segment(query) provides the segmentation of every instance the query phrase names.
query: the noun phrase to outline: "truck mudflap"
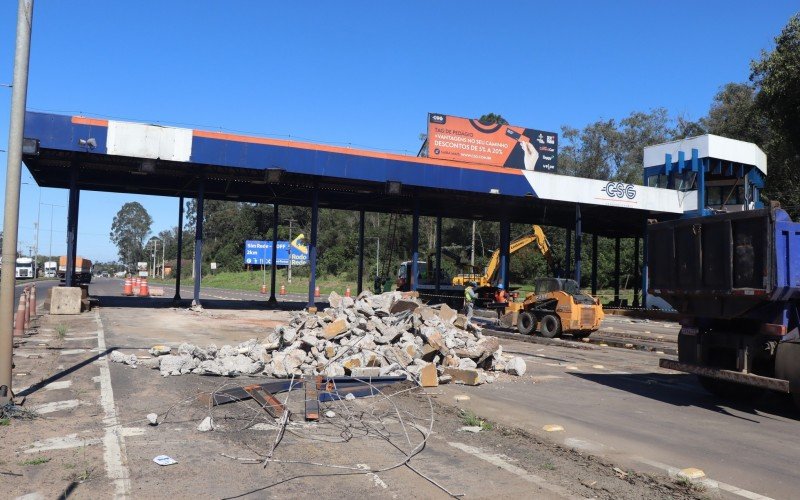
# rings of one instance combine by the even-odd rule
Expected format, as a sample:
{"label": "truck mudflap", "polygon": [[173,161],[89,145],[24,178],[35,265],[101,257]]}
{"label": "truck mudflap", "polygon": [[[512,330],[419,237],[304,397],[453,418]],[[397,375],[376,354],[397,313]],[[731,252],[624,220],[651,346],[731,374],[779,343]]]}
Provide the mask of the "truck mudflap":
{"label": "truck mudflap", "polygon": [[668,369],[731,382],[770,390],[788,394],[790,393],[790,381],[740,372],[737,371],[713,368],[691,364],[668,359],[659,359],[659,367]]}

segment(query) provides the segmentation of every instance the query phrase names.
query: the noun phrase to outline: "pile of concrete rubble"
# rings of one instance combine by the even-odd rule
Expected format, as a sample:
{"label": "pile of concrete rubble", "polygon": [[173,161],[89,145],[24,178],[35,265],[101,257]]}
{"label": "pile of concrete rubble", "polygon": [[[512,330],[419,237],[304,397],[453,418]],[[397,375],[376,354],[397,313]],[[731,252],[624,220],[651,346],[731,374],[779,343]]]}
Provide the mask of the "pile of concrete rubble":
{"label": "pile of concrete rubble", "polygon": [[213,344],[204,348],[183,343],[173,355],[169,347],[157,346],[150,351],[154,358],[139,359],[135,356],[112,351],[110,361],[159,369],[163,376],[191,373],[230,376],[241,374],[259,374],[279,378],[301,375],[372,377],[391,375],[406,375],[427,387],[449,382],[475,385],[495,380],[485,371],[498,371],[520,376],[526,372],[526,363],[519,357],[504,355],[497,339],[483,336],[479,328],[466,321],[465,317],[446,305],[426,306],[417,299],[400,292],[388,292],[377,296],[365,291],[356,298],[343,297],[332,291],[329,297],[329,307],[317,313],[294,312],[289,323],[278,327],[261,342],[253,339],[234,346],[226,345],[219,349]]}

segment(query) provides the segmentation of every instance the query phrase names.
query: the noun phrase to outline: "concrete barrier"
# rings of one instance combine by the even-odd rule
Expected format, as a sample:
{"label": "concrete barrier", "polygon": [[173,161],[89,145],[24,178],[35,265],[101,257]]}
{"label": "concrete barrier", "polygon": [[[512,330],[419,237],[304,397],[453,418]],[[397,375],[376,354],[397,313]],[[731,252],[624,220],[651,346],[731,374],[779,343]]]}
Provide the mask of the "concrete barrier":
{"label": "concrete barrier", "polygon": [[81,288],[75,287],[53,287],[50,305],[50,314],[57,315],[67,315],[80,314],[82,303],[82,292]]}

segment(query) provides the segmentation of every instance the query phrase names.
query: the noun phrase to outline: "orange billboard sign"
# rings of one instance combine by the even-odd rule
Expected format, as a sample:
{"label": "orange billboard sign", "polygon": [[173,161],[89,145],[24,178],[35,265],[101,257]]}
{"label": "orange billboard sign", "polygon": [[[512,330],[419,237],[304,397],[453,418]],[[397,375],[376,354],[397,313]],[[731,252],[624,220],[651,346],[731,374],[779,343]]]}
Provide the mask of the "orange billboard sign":
{"label": "orange billboard sign", "polygon": [[509,125],[485,124],[476,119],[470,119],[435,113],[429,113],[428,128],[428,157],[481,164],[553,173],[557,172],[558,135],[555,133]]}

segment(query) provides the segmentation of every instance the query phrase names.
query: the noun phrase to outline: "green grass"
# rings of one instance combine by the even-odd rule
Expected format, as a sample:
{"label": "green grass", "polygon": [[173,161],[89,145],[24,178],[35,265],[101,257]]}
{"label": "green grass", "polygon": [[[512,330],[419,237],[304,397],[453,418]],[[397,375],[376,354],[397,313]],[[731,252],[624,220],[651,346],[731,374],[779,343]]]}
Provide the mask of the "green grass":
{"label": "green grass", "polygon": [[553,463],[548,461],[540,465],[542,469],[550,470],[554,470],[557,468],[556,467]]}
{"label": "green grass", "polygon": [[11,422],[11,419],[9,418],[0,418],[0,426],[9,426]]}
{"label": "green grass", "polygon": [[31,466],[40,465],[48,462],[52,459],[48,457],[36,457],[36,458],[24,461],[19,463],[20,466]]}
{"label": "green grass", "polygon": [[[270,280],[270,274],[268,270],[265,276],[260,270],[255,271],[221,272],[203,276],[201,283],[203,287],[259,292],[261,286],[265,281],[269,294]],[[321,296],[327,296],[332,290],[343,295],[347,287],[351,287],[351,292],[354,296],[357,289],[355,280],[351,280],[341,277],[325,277],[316,279],[316,284],[320,289]],[[294,276],[290,284],[285,270],[279,270],[276,276],[276,295],[280,289],[281,285],[285,286],[287,293],[300,294],[308,294],[309,278]],[[152,284],[167,284],[174,285],[175,279],[154,279],[148,281]],[[194,281],[190,278],[182,278],[181,285],[192,285]],[[364,288],[372,289],[372,282],[365,275]]]}
{"label": "green grass", "polygon": [[59,339],[64,339],[66,334],[68,330],[68,326],[63,324],[60,324],[56,326],[56,332]]}
{"label": "green grass", "polygon": [[470,410],[461,410],[461,417],[462,423],[466,426],[479,427],[483,430],[492,430],[494,425],[481,419]]}

